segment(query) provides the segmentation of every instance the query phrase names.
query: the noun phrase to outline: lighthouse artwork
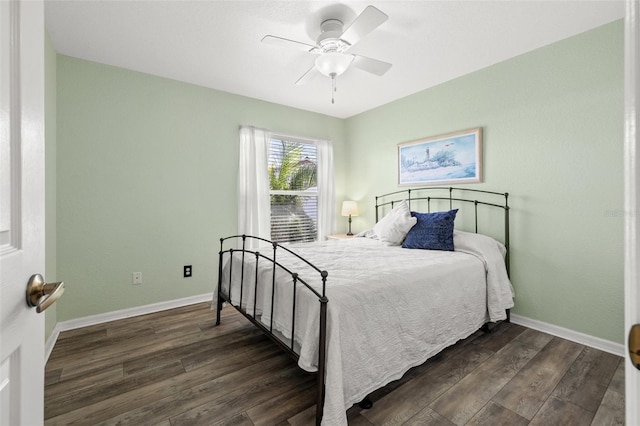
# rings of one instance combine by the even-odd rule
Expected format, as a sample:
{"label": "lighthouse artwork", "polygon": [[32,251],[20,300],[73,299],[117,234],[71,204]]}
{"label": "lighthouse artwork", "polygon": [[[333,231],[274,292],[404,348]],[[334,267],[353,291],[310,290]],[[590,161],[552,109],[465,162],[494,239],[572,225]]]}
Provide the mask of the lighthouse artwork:
{"label": "lighthouse artwork", "polygon": [[482,128],[467,130],[409,142],[398,144],[398,169],[399,185],[441,184],[456,183],[470,183],[481,182],[482,176],[481,172],[482,142]]}

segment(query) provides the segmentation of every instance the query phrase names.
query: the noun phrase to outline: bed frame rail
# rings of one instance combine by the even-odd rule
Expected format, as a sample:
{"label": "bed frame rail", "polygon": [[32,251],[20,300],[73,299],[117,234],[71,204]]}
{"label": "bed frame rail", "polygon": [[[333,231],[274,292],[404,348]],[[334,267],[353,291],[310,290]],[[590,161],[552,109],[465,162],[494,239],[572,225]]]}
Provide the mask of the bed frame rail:
{"label": "bed frame rail", "polygon": [[[231,305],[263,332],[273,341],[297,361],[299,357],[295,350],[295,334],[296,294],[300,287],[309,290],[317,297],[320,304],[318,367],[316,382],[317,391],[316,404],[316,425],[320,424],[323,414],[325,387],[326,350],[327,302],[326,289],[327,271],[320,269],[293,251],[273,241],[258,237],[246,235],[236,235],[220,239],[218,283],[216,310],[216,325],[220,324],[222,307],[225,302]],[[290,338],[273,332],[273,325],[275,298],[276,267],[291,275],[291,289],[293,298],[291,332]],[[258,287],[258,265],[260,261],[266,262],[272,266],[270,321],[268,328],[256,315]],[[303,261],[313,270],[318,273],[322,281],[322,289],[321,293],[312,287],[296,273],[292,271],[278,261],[278,250],[283,250]],[[232,303],[233,261],[229,262],[229,280],[228,293],[223,292],[222,281],[224,258],[225,254],[232,260],[234,253],[241,253],[240,270],[240,287],[239,304]],[[253,309],[251,313],[243,304],[244,280],[245,263],[247,256],[255,258],[255,279],[253,283],[249,283],[248,291],[253,291],[254,297]],[[271,255],[266,255],[256,250],[247,249],[247,240],[256,240],[270,245],[272,249]],[[225,250],[225,242],[229,244],[242,247],[238,249],[230,248]],[[241,238],[241,244],[237,243]]]}

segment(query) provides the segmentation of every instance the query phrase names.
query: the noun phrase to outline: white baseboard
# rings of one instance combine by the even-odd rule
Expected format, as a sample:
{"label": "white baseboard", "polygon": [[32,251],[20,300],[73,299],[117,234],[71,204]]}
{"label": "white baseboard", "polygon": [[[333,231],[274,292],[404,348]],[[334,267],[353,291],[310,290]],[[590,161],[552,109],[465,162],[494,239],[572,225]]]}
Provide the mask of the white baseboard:
{"label": "white baseboard", "polygon": [[624,345],[575,331],[537,320],[525,317],[515,314],[511,314],[511,322],[520,325],[543,332],[590,347],[619,356],[624,357],[625,349]]}
{"label": "white baseboard", "polygon": [[45,345],[45,363],[46,363],[57,340],[60,332],[122,319],[161,311],[198,303],[212,301],[212,294],[208,293],[199,295],[136,307],[100,314],[88,316],[56,323],[52,332]]}
{"label": "white baseboard", "polygon": [[59,327],[59,323],[56,323],[52,332],[47,340],[46,339],[45,346],[45,355],[44,359],[45,365],[48,360],[50,355],[57,340],[61,331],[62,331]]}

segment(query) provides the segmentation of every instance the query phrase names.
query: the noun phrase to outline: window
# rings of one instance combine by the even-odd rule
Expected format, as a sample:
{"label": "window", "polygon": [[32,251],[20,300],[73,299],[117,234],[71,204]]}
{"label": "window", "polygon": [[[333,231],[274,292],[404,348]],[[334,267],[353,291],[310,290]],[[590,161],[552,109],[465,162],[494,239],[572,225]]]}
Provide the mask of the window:
{"label": "window", "polygon": [[308,242],[318,240],[318,218],[317,145],[311,141],[271,135],[269,144],[268,167],[270,189],[271,225],[271,240],[279,242]]}
{"label": "window", "polygon": [[[336,208],[334,184],[333,150],[331,141],[326,139],[305,139],[277,134],[251,126],[240,126],[239,133],[238,202],[238,233],[281,242],[294,241],[311,241],[322,239],[335,232],[335,213]],[[256,240],[250,240],[249,248],[257,248],[260,243]]]}

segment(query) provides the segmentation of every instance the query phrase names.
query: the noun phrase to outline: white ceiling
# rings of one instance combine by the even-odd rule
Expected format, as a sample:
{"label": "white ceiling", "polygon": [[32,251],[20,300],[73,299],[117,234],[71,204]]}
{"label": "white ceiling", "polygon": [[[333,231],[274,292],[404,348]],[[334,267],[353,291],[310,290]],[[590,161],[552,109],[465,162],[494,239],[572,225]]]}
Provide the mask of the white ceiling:
{"label": "white ceiling", "polygon": [[[516,0],[488,1],[473,0],[425,1],[280,1],[203,1],[45,0],[46,26],[56,51],[62,54],[138,71],[341,118],[348,117],[565,38],[624,17],[624,0],[587,1],[569,0],[534,1]],[[269,34],[315,44],[321,21],[331,18],[341,19],[347,26],[369,3],[389,15],[389,19],[352,48],[351,52],[393,63],[392,67],[382,78],[353,67],[337,78],[336,104],[331,105],[331,80],[323,76],[302,87],[293,84],[314,62],[315,55],[261,43],[262,36]]]}

